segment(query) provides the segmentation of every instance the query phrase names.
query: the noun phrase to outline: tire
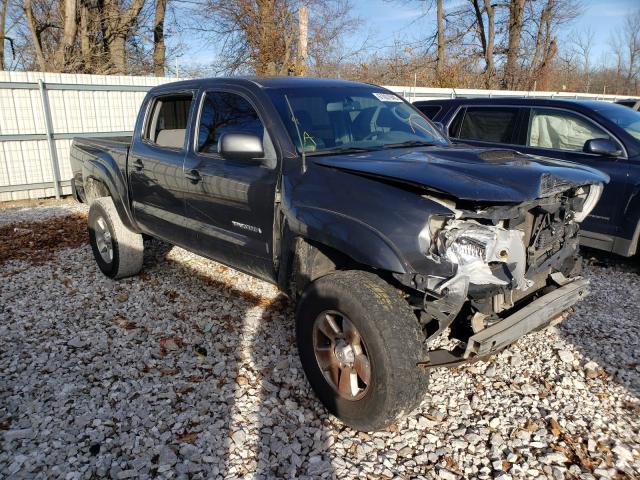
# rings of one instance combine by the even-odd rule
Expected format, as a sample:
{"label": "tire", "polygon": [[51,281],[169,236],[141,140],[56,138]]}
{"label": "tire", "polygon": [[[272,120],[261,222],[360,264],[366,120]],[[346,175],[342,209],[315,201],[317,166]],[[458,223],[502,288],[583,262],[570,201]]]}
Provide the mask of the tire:
{"label": "tire", "polygon": [[[361,271],[340,271],[321,277],[307,287],[298,304],[296,312],[297,341],[302,364],[311,386],[320,400],[333,415],[356,430],[367,431],[381,430],[393,424],[420,404],[427,390],[429,373],[416,364],[426,358],[424,339],[417,320],[410,307],[398,294],[396,290],[376,275]],[[324,332],[339,324],[342,326],[344,339],[331,340]],[[335,363],[346,359],[347,369],[335,374]],[[344,390],[340,385],[346,373],[349,380]],[[352,342],[349,338],[360,338],[360,342]],[[369,361],[360,360],[363,352]],[[352,381],[355,369],[357,381]],[[344,342],[349,342],[350,347],[344,347]],[[368,373],[368,383],[364,381]]]}
{"label": "tire", "polygon": [[[111,197],[102,197],[92,201],[89,211],[88,220],[89,239],[95,259],[101,271],[107,276],[114,279],[118,279],[138,274],[142,268],[144,247],[142,235],[128,229],[121,220]],[[111,248],[107,247],[110,242]]]}

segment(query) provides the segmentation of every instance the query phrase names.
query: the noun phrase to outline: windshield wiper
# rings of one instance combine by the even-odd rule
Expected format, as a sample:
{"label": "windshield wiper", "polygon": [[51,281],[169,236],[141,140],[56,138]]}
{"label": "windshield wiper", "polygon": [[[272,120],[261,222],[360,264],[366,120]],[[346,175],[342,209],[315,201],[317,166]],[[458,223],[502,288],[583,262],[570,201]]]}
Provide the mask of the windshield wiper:
{"label": "windshield wiper", "polygon": [[326,149],[310,152],[306,152],[306,156],[310,156],[327,155],[349,153],[359,153],[375,151],[380,149],[382,147],[342,147],[338,148]]}
{"label": "windshield wiper", "polygon": [[436,146],[437,144],[433,142],[423,141],[408,141],[404,142],[394,143],[384,145],[380,148],[400,148],[416,146]]}

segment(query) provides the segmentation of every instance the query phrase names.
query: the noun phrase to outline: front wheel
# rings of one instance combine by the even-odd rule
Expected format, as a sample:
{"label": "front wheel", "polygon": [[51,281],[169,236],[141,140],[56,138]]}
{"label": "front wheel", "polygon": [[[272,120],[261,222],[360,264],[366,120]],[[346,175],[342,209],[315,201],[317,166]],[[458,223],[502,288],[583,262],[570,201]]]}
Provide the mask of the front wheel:
{"label": "front wheel", "polygon": [[91,202],[88,218],[89,239],[95,259],[101,271],[110,278],[118,279],[137,274],[142,268],[144,248],[142,235],[129,230],[121,220],[111,197],[102,197]]}
{"label": "front wheel", "polygon": [[296,314],[298,347],[303,367],[312,387],[321,401],[330,412],[346,424],[358,430],[371,431],[384,429],[420,404],[427,389],[429,373],[417,366],[418,362],[424,360],[423,336],[417,320],[410,307],[391,286],[374,274],[361,271],[340,271],[320,278],[309,285],[300,299]]}

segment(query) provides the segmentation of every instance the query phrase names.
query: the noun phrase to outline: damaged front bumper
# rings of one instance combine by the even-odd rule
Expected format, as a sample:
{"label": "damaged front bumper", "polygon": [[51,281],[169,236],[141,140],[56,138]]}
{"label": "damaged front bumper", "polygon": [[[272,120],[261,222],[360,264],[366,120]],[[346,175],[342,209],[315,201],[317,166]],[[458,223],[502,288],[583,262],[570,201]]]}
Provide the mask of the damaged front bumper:
{"label": "damaged front bumper", "polygon": [[581,277],[576,277],[569,279],[562,277],[562,286],[538,298],[511,315],[492,325],[479,331],[469,338],[465,348],[459,348],[452,351],[446,350],[434,350],[429,353],[429,360],[419,363],[425,367],[450,367],[476,359],[484,358],[499,351],[527,333],[547,326],[556,318],[576,303],[581,300],[589,293],[588,289],[589,281]]}

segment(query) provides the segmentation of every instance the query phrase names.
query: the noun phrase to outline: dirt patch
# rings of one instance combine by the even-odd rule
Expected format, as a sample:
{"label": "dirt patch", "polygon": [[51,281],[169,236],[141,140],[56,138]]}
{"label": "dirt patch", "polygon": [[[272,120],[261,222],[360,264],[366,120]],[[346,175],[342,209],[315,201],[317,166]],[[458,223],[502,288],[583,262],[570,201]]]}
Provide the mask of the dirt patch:
{"label": "dirt patch", "polygon": [[88,243],[87,222],[86,215],[76,213],[62,217],[55,217],[43,222],[19,222],[0,226],[0,265],[11,260],[24,260],[33,263],[41,263],[50,259],[53,253],[60,249],[79,246]]}
{"label": "dirt patch", "polygon": [[53,198],[43,199],[26,199],[20,200],[0,201],[0,210],[5,209],[16,208],[31,207],[54,206],[58,206],[64,204],[72,204],[76,202],[72,196],[66,196],[58,200]]}

